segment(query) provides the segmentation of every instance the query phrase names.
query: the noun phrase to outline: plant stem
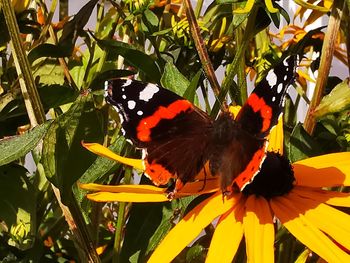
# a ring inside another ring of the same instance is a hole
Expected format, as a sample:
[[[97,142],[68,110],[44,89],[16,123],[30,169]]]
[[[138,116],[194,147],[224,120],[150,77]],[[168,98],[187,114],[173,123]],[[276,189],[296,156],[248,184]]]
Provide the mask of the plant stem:
[[[12,51],[22,93],[30,122],[33,127],[37,125],[45,122],[45,115],[35,83],[31,70],[31,68],[28,60],[22,45],[22,42],[20,37],[20,33],[16,18],[15,13],[10,0],[1,0],[1,4],[5,19],[11,39],[10,46]]]
[[[99,72],[100,73],[106,60],[107,54],[108,56],[108,51],[103,49],[102,54],[99,59],[97,68],[95,73],[97,76]],[[110,31],[108,34],[108,38],[111,39],[112,39],[117,27],[120,16],[118,12],[117,12],[115,16],[113,16],[114,23],[113,21],[113,23]],[[96,26],[96,32],[98,32],[99,28],[99,27]],[[100,8],[102,8],[101,6]],[[99,15],[98,16],[99,18]]]
[[[218,96],[218,95],[220,91],[220,86],[217,80],[214,69],[210,60],[207,50],[205,46],[205,43],[200,33],[200,31],[190,0],[185,0],[186,10],[186,15],[190,26],[192,37],[194,41],[202,66],[207,77],[210,83],[212,88],[215,95]]]
[[[203,6],[203,0],[197,0],[196,8],[195,9],[194,14],[197,19],[198,19],[198,18],[200,15],[201,10]]]
[[[304,128],[309,134],[313,133],[316,123],[314,116],[312,114],[313,110],[318,106],[321,100],[327,81],[330,69],[334,51],[336,43],[337,33],[338,35],[342,15],[345,5],[345,1],[339,0],[334,0],[332,9],[328,24],[327,30],[325,34],[322,49],[322,53],[320,62],[320,66],[318,72],[315,89],[306,117],[304,124]]]
[[[240,46],[237,46],[237,51],[234,58],[232,62],[228,67],[227,73],[222,83],[220,93],[218,97],[218,101],[216,101],[212,109],[211,115],[214,119],[219,112],[220,106],[217,104],[224,99],[229,89],[235,86],[234,79],[237,73],[237,68],[241,62],[241,58],[244,54],[246,48],[251,38],[251,33],[255,27],[256,21],[257,8],[254,6],[250,13]]]
[[[237,72],[237,83],[239,88],[239,92],[238,96],[235,97],[236,102],[241,105],[246,101],[247,97],[247,86],[245,70],[245,56],[240,56],[239,58]],[[234,38],[235,40],[236,45],[239,46],[243,44],[243,31],[241,27],[238,27],[235,32]]]
[[[121,259],[120,256],[122,239],[123,235],[123,231],[125,220],[125,215],[126,207],[127,203],[123,202],[119,202],[118,216],[116,226],[114,244],[113,251],[113,255],[112,262],[115,263],[119,263]],[[132,173],[132,169],[130,167],[125,170],[125,174],[124,179],[126,184],[130,183]]]

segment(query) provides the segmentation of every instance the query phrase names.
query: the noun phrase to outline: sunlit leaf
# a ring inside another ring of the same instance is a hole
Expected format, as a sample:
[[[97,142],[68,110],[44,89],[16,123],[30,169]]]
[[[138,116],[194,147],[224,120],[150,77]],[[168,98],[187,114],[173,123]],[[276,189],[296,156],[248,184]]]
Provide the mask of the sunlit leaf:
[[[304,159],[314,156],[319,155],[323,153],[323,151],[319,144],[304,130],[303,126],[299,123],[293,130],[293,131],[290,137],[288,156],[292,163],[293,162]]]
[[[11,238],[8,240],[9,244],[18,248],[21,250],[25,250],[31,247],[34,241],[33,236],[36,230],[36,210],[35,212],[36,203],[35,192],[33,187],[27,177],[27,171],[23,166],[12,164],[0,166],[0,220],[3,220],[6,224]]]
[[[66,202],[71,191],[71,187],[84,173],[97,157],[81,146],[81,140],[98,142],[102,142],[104,132],[102,127],[104,127],[100,113],[96,110],[93,110],[93,103],[90,96],[84,96],[77,99],[68,111],[53,122],[44,139],[43,148],[43,154],[42,161],[48,180],[61,190],[62,199]]]
[[[50,121],[38,126],[31,130],[21,135],[15,136],[8,138],[0,140],[0,166],[11,162],[18,159],[26,154],[36,146],[46,133],[51,123]]]
[[[109,40],[97,40],[98,45],[103,49],[108,50],[108,60],[112,60],[116,59],[118,55],[123,56],[126,62],[131,66],[135,67],[144,73],[148,77],[152,80],[156,82],[160,81],[160,73],[158,67],[155,62],[152,58],[141,51],[138,50],[134,47],[125,43],[119,41]]]
[[[341,83],[336,86],[329,94],[322,98],[321,102],[320,103],[316,108],[313,113],[314,116],[318,118],[324,115],[342,111],[343,110],[350,107],[350,90],[347,79]]]

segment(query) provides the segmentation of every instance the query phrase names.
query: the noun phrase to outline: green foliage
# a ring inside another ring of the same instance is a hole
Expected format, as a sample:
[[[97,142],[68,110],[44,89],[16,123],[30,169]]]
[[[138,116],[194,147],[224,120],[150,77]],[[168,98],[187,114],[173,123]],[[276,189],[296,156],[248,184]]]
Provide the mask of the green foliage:
[[[140,158],[140,151],[134,149],[121,134],[119,118],[114,109],[107,107],[102,96],[106,79],[126,77],[160,84],[204,109],[215,119],[223,102],[244,103],[247,92],[246,79],[259,79],[280,55],[299,54],[309,58],[314,52],[321,52],[324,36],[321,27],[304,33],[304,28],[285,27],[280,35],[269,35],[269,27],[279,27],[284,22],[294,21],[277,2],[272,2],[278,13],[270,12],[264,1],[255,1],[253,8],[245,13],[235,13],[236,8],[245,6],[247,1],[223,0],[213,1],[205,11],[200,0],[195,7],[199,29],[209,56],[204,61],[200,61],[201,50],[197,49],[184,10],[173,1],[104,1],[90,0],[69,20],[52,21],[55,4],[51,8],[41,0],[37,0],[35,9],[26,10],[16,16],[25,51],[31,66],[27,70],[32,77],[39,96],[37,103],[25,91],[22,77],[26,74],[18,71],[18,58],[9,44],[11,32],[2,9],[0,14],[0,262],[81,262],[96,255],[95,249],[99,248],[102,262],[145,262],[170,229],[204,197],[186,197],[165,203],[113,204],[96,204],[85,198],[87,191],[80,189],[77,183],[97,183],[109,185],[138,182],[140,175],[142,184],[152,184],[135,171],[131,179],[126,176],[125,167],[103,157],[98,157],[82,147],[81,141],[103,143],[112,151],[124,156]],[[326,153],[350,150],[349,86],[346,80],[337,83],[329,82],[326,90],[328,94],[312,112],[318,119],[314,133],[305,130],[297,116],[302,111],[301,102],[311,103],[306,96],[308,87],[305,76],[318,70],[319,58],[307,66],[300,75],[292,97],[287,99],[284,117],[286,154],[292,162]],[[282,227],[276,224],[277,234],[275,245],[277,262],[306,261],[307,250]],[[184,249],[174,262],[204,262],[212,234],[210,225],[197,240]],[[213,80],[204,69],[205,63],[224,71],[221,88],[216,94],[206,79]],[[48,121],[36,125],[30,117],[30,104],[41,104]],[[246,261],[244,241],[235,257],[237,262]],[[94,30],[86,26],[97,6],[97,14]],[[344,23],[341,36],[344,43],[348,43],[347,28]],[[341,61],[347,61],[338,45],[335,54]],[[115,231],[115,223],[123,222],[122,231]],[[81,236],[80,238],[67,221],[75,226]],[[30,162],[25,157],[30,152],[34,160]],[[292,35],[290,39],[285,38],[285,31]],[[68,209],[72,216],[67,215]]]

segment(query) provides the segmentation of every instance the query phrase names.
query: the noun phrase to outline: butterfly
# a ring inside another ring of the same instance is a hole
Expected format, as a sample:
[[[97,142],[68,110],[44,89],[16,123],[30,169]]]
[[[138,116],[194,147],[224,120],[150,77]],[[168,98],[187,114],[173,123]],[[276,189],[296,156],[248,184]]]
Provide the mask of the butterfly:
[[[156,84],[142,82],[129,79],[113,79],[108,81],[106,87],[106,101],[116,109],[120,117],[123,134],[135,147],[142,149],[145,173],[155,185],[166,185],[173,177],[176,182],[172,192],[178,191],[185,183],[195,180],[196,175],[202,170],[206,163],[209,163],[210,173],[220,177],[220,186],[223,193],[228,196],[235,188],[241,191],[251,182],[258,173],[267,153],[267,137],[271,130],[276,125],[283,108],[284,98],[288,88],[295,79],[295,58],[291,56],[280,61],[274,68],[270,69],[265,77],[261,80],[248,98],[235,119],[228,110],[221,112],[216,119],[212,119],[208,114],[182,97]]]

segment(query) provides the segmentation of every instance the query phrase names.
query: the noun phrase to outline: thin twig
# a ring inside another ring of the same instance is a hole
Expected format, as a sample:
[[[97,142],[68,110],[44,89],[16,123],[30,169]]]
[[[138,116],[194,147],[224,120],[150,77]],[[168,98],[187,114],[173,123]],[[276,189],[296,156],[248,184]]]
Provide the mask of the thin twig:
[[[304,125],[305,130],[310,134],[312,134],[314,130],[316,123],[315,119],[312,113],[314,109],[318,106],[321,100],[327,81],[330,70],[331,64],[336,43],[337,33],[338,35],[342,15],[345,5],[345,1],[339,0],[334,0],[332,9],[324,39],[322,48],[322,52],[315,89],[305,120]]]
[[[33,127],[46,121],[45,115],[38,92],[36,88],[30,65],[21,41],[19,29],[13,7],[10,0],[0,0],[1,5],[11,38],[11,50],[13,55],[23,97],[24,97],[26,107],[30,122]],[[81,256],[89,262],[101,262],[92,243],[90,240],[88,232],[85,223],[82,219],[80,210],[76,207],[73,207],[73,211],[64,205],[61,200],[59,189],[52,184],[51,185],[57,200],[61,208],[69,227],[73,233],[75,242],[79,246],[78,250]],[[38,163],[39,159],[40,149],[37,149],[32,152],[36,159]],[[39,146],[36,148],[40,148],[40,144]]]
[[[31,68],[28,60],[22,45],[22,41],[20,37],[20,33],[16,18],[15,13],[10,0],[1,0],[1,4],[5,19],[7,25],[11,40],[10,45],[12,51],[22,93],[27,111],[30,122],[33,127],[44,122],[46,120],[44,110],[42,105],[40,99],[35,83],[31,70]]]
[[[201,62],[206,76],[210,83],[215,95],[218,96],[218,95],[220,91],[220,86],[217,80],[214,69],[210,60],[207,50],[205,46],[205,43],[200,33],[200,31],[190,0],[185,0],[186,10],[186,14],[190,27],[192,36]]]
[[[125,224],[125,220],[126,216],[125,216],[127,204],[126,202],[119,202],[118,216],[116,224],[115,237],[114,241],[113,254],[112,263],[117,263],[121,262],[120,254],[121,252],[121,247],[123,239],[123,229]],[[126,184],[130,183],[132,174],[132,168],[128,167],[127,169],[126,167],[125,173],[124,180]]]

